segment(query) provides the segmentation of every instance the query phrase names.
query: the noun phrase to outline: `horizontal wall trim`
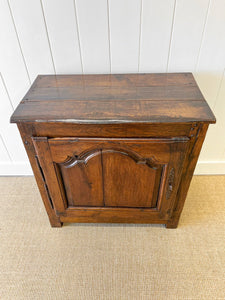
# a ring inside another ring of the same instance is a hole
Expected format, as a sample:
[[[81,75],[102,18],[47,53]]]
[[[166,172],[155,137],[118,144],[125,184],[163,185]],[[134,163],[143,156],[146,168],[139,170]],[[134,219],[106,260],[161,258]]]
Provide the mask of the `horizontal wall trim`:
[[[31,168],[29,162],[0,162],[0,176],[28,176],[33,175],[32,169]],[[201,161],[197,164],[194,175],[215,175],[224,174],[225,176],[225,161],[217,161],[201,162]]]
[[[199,161],[197,165],[195,170],[194,175],[221,175],[225,174],[225,161]]]
[[[30,165],[29,162],[0,162],[0,176],[26,176],[33,175],[33,173]]]

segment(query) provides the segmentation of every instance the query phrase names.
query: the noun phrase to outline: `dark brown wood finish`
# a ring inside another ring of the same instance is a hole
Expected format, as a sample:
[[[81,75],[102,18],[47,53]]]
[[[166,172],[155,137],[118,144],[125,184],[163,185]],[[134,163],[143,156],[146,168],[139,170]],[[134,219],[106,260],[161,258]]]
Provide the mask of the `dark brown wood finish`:
[[[42,170],[37,156],[34,147],[32,140],[32,136],[35,136],[36,134],[35,130],[33,125],[29,124],[29,125],[21,123],[18,123],[18,128],[20,132],[30,163],[39,189],[43,202],[49,218],[50,223],[52,227],[61,227],[62,223],[57,215],[56,216],[55,207],[53,203],[52,204],[51,196],[50,196],[48,188],[47,183]]]
[[[133,223],[155,223],[166,224],[166,228],[173,228],[177,226],[194,170],[209,123],[215,123],[215,118],[203,97],[191,73],[176,73],[172,74],[126,74],[104,75],[39,75],[12,116],[10,121],[17,123],[29,158],[52,226],[61,226],[62,222],[110,222]]]
[[[179,220],[184,204],[188,191],[197,161],[203,144],[208,127],[208,124],[206,124],[200,123],[199,126],[194,129],[195,130],[194,134],[191,135],[191,140],[189,144],[189,148],[187,154],[187,158],[184,163],[183,171],[178,191],[171,216],[171,217],[166,224],[167,229],[168,228],[176,228],[178,224]]]
[[[102,165],[101,150],[98,150],[93,153],[88,154],[84,156],[78,157],[72,157],[68,160],[64,162],[58,164],[59,172],[59,179],[64,185],[64,192],[66,195],[69,207],[78,206],[104,206],[104,201],[103,192],[102,185],[103,187],[102,169]]]
[[[57,122],[93,124],[135,123],[172,122],[185,122],[202,121],[215,122],[215,119],[210,109],[204,99],[191,73],[181,74],[140,74],[106,75],[55,75],[38,76],[31,88],[17,108],[11,119],[12,122],[27,122],[31,121],[40,122]]]
[[[79,138],[58,138],[48,139],[48,143],[51,153],[52,161],[56,168],[61,168],[61,173],[58,179],[61,187],[64,185],[64,189],[61,193],[67,195],[68,206],[66,212],[64,208],[56,210],[60,213],[70,213],[70,208],[79,206],[88,207],[92,206],[117,207],[137,207],[157,209],[162,217],[167,214],[167,204],[171,202],[175,195],[167,197],[166,191],[160,194],[160,190],[164,191],[163,184],[169,175],[167,171],[173,169],[176,174],[173,184],[174,188],[180,177],[180,171],[186,151],[189,139],[183,138],[141,139]],[[43,137],[34,138],[36,144],[42,143]],[[49,172],[49,167],[42,164],[44,174]],[[70,173],[64,167],[69,167]],[[174,157],[177,165],[173,164]],[[166,202],[161,200],[166,197]],[[38,152],[39,157],[43,154]],[[47,158],[51,154],[46,154]]]
[[[129,153],[122,150],[110,150],[102,152],[103,166],[104,190],[105,205],[111,207],[138,207],[155,208],[157,203],[157,199],[163,167],[155,164],[151,166],[151,161],[144,160],[129,154]]]

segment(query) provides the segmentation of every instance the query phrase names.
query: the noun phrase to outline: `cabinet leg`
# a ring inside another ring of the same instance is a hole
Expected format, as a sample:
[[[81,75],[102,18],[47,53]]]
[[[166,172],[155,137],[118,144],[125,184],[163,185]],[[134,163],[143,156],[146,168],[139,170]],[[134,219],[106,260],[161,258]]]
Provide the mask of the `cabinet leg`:
[[[53,218],[49,218],[49,220],[51,227],[55,228],[56,227],[62,227],[63,223],[58,220],[59,219]]]
[[[165,226],[166,226],[167,229],[173,229],[177,228],[178,224],[179,221],[175,220],[177,221],[171,221],[167,222]]]
[[[168,220],[166,224],[166,228],[169,229],[173,229],[177,228],[179,221],[180,215],[175,215],[175,216]]]

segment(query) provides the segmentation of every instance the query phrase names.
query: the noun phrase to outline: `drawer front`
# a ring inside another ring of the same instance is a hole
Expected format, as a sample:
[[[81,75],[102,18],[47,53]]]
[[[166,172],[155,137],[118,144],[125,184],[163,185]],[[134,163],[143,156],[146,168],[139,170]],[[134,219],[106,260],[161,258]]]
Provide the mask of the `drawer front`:
[[[170,137],[177,137],[188,136],[193,133],[192,129],[197,126],[197,122],[189,123],[153,123],[149,124],[141,123],[134,124],[130,123],[118,124],[81,124],[61,123],[57,123],[33,122],[30,129],[34,131],[38,136],[59,137],[70,137],[73,132],[73,136],[80,137],[85,138],[83,137],[116,138],[135,138],[137,139],[142,138],[163,137],[161,138]]]
[[[33,140],[40,166],[45,177],[51,198],[54,206],[58,214],[69,215],[75,208],[124,209],[146,209],[153,213],[157,213],[159,218],[166,218],[169,213],[175,198],[189,139],[187,138],[150,138],[136,139],[128,138],[124,139],[118,138],[56,138],[34,137]]]

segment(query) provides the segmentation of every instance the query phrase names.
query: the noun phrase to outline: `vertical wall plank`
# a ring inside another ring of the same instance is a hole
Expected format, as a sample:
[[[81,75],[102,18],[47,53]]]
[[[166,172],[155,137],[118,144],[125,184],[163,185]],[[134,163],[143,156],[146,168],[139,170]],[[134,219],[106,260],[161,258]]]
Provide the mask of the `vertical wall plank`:
[[[166,72],[167,68],[168,54],[170,42],[174,8],[174,1],[168,0],[143,0],[142,17],[141,35],[140,44],[140,61],[139,72]]]
[[[10,160],[10,158],[8,154],[4,144],[1,135],[0,138],[0,163],[3,162],[9,162]]]
[[[171,44],[170,54],[168,66],[168,71],[170,72],[177,71],[175,72],[181,71],[188,72],[194,70],[197,62],[202,37],[204,29],[205,22],[207,15],[209,0],[181,0],[177,1],[174,19],[174,24],[172,37]]]
[[[24,149],[19,133],[15,124],[11,124],[9,123],[10,117],[13,111],[11,104],[10,104],[8,96],[4,85],[3,82],[1,74],[0,75],[0,94],[1,108],[0,129],[0,134],[3,140],[9,154],[13,161],[25,161],[27,160],[27,156]]]
[[[225,124],[225,119],[224,115],[225,111],[225,72],[224,72],[216,103],[214,110],[215,116],[216,114],[217,121],[216,125],[210,126],[203,148],[201,153],[200,160],[205,161],[220,161],[225,160],[225,140],[224,136]]]
[[[217,120],[217,124],[210,127],[200,156],[200,161],[219,161],[224,159],[224,154],[225,142],[223,138],[225,125],[224,118],[224,114],[225,108],[223,104],[224,102],[224,82],[225,54],[225,37],[224,33],[225,23],[225,2],[222,0],[212,0],[206,25],[199,56],[199,60],[196,68],[195,77],[207,101],[214,110]]]
[[[107,0],[75,0],[76,7],[76,11],[78,23],[79,37],[80,35],[81,53],[84,73],[110,73],[109,41],[108,30]]]
[[[210,126],[200,158],[201,161],[225,161],[225,139],[223,139],[225,127],[225,75],[224,71],[225,65],[225,0],[219,0],[122,0],[29,0],[0,0],[0,70],[1,74],[0,79],[0,159],[13,164],[27,162],[27,158],[16,126],[8,123],[13,109],[19,102],[38,73],[44,74],[63,73],[95,73],[153,72],[164,72],[195,71],[194,75],[207,101],[214,110],[217,120],[217,125]]]
[[[198,62],[195,75],[196,79],[200,86],[203,93],[211,107],[213,107],[216,99],[221,82],[223,72],[225,65],[225,4],[225,0],[212,0],[206,25]]]
[[[12,19],[8,5],[7,0],[1,0],[0,5],[0,71],[4,77],[5,84],[7,85],[8,92],[11,100],[14,107],[16,107],[19,102],[24,95],[30,84],[23,58]],[[1,117],[2,115],[2,109],[1,111]]]
[[[138,72],[139,52],[140,27],[141,23],[141,5],[142,1],[138,0],[109,0],[109,18],[110,34],[111,56],[111,65],[112,73],[134,72]]]
[[[41,4],[40,0],[19,0],[21,1],[13,0],[9,1],[11,7],[21,46],[29,73],[32,82],[38,74],[46,74],[44,73],[53,74],[54,72],[54,67],[52,59],[47,35],[45,25],[45,21],[43,17]]]
[[[217,133],[220,137],[221,145],[222,153],[221,160],[224,161],[225,161],[225,138],[221,138],[222,137],[224,137],[225,127],[225,70],[224,68],[223,78],[219,94],[218,93],[218,98],[216,102],[215,108],[215,112],[217,116],[218,120],[218,122],[221,122],[222,124],[220,134],[218,131]]]
[[[79,39],[77,29],[76,19],[73,0],[43,0],[44,13],[46,20],[47,28],[49,36],[56,73],[73,73],[78,74],[82,73],[81,59],[80,54],[79,43]]]

